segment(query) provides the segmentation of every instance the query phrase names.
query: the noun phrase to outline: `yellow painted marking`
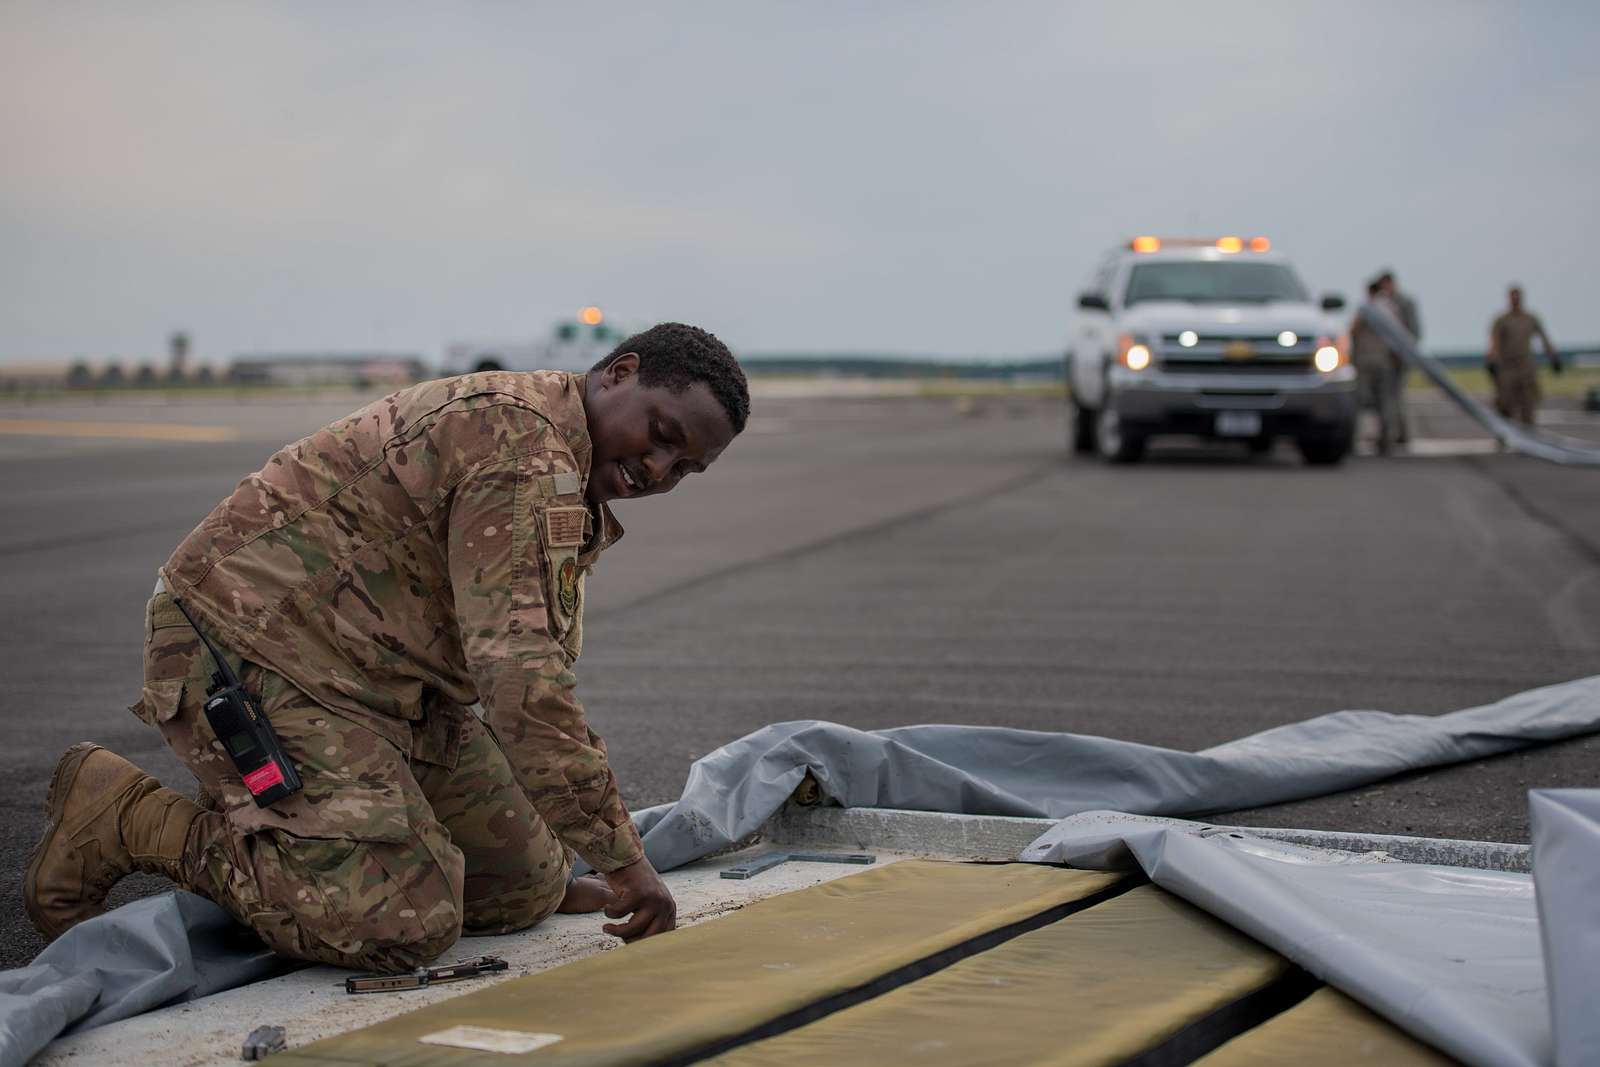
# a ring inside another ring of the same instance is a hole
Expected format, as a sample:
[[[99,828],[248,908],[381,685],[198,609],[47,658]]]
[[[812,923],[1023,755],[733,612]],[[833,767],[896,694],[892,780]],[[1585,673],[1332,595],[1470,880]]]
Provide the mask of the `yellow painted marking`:
[[[49,420],[0,419],[0,435],[78,438],[101,438],[196,442],[201,443],[230,441],[236,439],[238,433],[229,427],[219,426],[161,423]]]

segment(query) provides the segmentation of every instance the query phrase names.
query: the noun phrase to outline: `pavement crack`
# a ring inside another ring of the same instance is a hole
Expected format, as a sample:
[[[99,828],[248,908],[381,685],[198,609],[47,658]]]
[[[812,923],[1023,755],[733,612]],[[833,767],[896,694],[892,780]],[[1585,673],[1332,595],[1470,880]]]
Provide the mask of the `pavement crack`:
[[[703,587],[707,582],[717,581],[778,563],[790,561],[860,539],[876,536],[906,525],[926,520],[955,509],[1000,496],[1035,483],[1061,467],[1060,460],[1053,458],[1023,470],[1011,478],[975,491],[865,525],[837,532],[817,540],[739,562],[674,583],[631,600],[589,613],[588,619],[602,620],[677,596],[688,590]]]
[[[1600,543],[1593,542],[1584,534],[1534,502],[1528,494],[1515,482],[1503,477],[1483,457],[1463,457],[1463,461],[1487,481],[1499,488],[1525,515],[1557,534],[1593,566],[1600,567]]]
[[[1580,600],[1585,587],[1600,577],[1600,545],[1573,526],[1541,506],[1515,481],[1505,477],[1492,465],[1479,457],[1471,457],[1464,461],[1486,481],[1496,487],[1523,515],[1552,533],[1590,566],[1587,572],[1573,575],[1544,606],[1546,617],[1562,646],[1572,651],[1590,652],[1600,647],[1600,643],[1591,627],[1588,614],[1582,610]]]

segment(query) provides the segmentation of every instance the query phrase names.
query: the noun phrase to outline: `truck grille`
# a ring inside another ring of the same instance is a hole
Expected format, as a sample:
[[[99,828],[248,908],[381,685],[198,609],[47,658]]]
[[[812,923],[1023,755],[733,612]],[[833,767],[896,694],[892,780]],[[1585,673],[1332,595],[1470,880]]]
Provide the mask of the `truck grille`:
[[[1238,335],[1200,334],[1195,345],[1187,348],[1179,345],[1179,333],[1169,333],[1162,336],[1157,355],[1161,370],[1177,373],[1312,373],[1316,339],[1302,337],[1292,348],[1279,345],[1276,335]]]

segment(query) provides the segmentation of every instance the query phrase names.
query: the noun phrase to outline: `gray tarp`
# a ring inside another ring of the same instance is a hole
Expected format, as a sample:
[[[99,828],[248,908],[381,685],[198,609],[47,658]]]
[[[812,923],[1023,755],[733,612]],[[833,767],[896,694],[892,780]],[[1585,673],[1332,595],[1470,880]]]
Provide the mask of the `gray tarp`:
[[[872,807],[1052,818],[1101,809],[1156,815],[1197,815],[1263,806],[1347,790],[1406,771],[1488,756],[1533,744],[1600,731],[1600,675],[1520,693],[1491,704],[1438,716],[1400,715],[1375,711],[1341,711],[1280,727],[1194,753],[1100,737],[988,727],[926,725],[869,731],[813,720],[774,724],[731,743],[695,762],[680,800],[636,813],[648,856],[659,869],[670,869],[738,841],[755,830],[794,792],[809,771],[827,800],[845,807]]]
[[[1406,362],[1419,369],[1470,416],[1509,448],[1530,456],[1566,465],[1583,466],[1600,466],[1600,447],[1530,428],[1508,420],[1479,402],[1451,379],[1443,364],[1422,352],[1398,318],[1382,305],[1368,305],[1371,322],[1391,348]]]
[[[1533,790],[1529,795],[1538,906],[1544,952],[1549,972],[1557,1067],[1592,1067],[1600,1062],[1600,944],[1600,789]]]
[[[15,1067],[63,1031],[87,1029],[146,1011],[166,1003],[196,998],[283,972],[291,965],[275,956],[251,933],[215,904],[187,892],[165,894],[134,901],[97,920],[81,924],[49,945],[28,967],[0,972],[0,1066]]]
[[[809,773],[825,799],[839,805],[1058,818],[1107,807],[1142,814],[1191,815],[1261,806],[1354,788],[1404,771],[1465,760],[1600,730],[1600,675],[1518,694],[1492,704],[1438,716],[1399,715],[1373,711],[1336,712],[1193,753],[1091,736],[965,726],[915,726],[869,732],[815,720],[769,725],[696,761],[680,800],[635,814],[650,858],[663,871],[692,861],[748,836],[782,806]],[[68,970],[54,984],[26,986],[29,997],[0,1004],[0,1036],[39,1032],[29,1018],[50,996],[67,999],[77,977],[96,982],[95,1020],[103,1023],[147,1009],[150,999],[129,1000],[129,990],[145,987],[185,950],[182,931],[159,954],[146,947],[124,955],[129,908],[122,908],[69,931],[80,960],[95,964]],[[221,910],[182,893],[185,914],[206,919],[210,927],[188,929],[194,957],[225,958],[214,923]],[[0,1054],[0,1067],[17,1063]]]
[[[1142,868],[1151,881],[1247,933],[1416,1036],[1475,1067],[1543,1067],[1551,1062],[1551,1028],[1533,880],[1524,874],[1398,863],[1360,863],[1238,833],[1214,833],[1202,824],[1138,819],[1107,812],[1078,815],[1063,821],[1023,851],[1021,859],[1099,869]]]

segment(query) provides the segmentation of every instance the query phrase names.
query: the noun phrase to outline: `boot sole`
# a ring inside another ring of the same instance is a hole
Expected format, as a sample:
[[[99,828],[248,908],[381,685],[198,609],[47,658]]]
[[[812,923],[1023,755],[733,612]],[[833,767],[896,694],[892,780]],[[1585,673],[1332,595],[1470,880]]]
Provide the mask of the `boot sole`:
[[[81,742],[70,747],[58,763],[51,780],[47,798],[48,822],[44,832],[30,854],[23,885],[23,902],[27,916],[34,927],[49,943],[71,926],[58,930],[37,910],[36,895],[36,882],[38,871],[53,839],[62,828],[65,797],[85,759],[102,746],[91,742]]]

